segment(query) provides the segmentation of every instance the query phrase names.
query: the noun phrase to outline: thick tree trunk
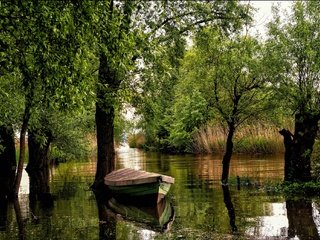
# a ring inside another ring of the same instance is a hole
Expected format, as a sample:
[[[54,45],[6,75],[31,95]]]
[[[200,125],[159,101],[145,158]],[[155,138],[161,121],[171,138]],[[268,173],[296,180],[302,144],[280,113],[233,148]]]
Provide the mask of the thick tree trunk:
[[[117,35],[114,39],[118,42],[110,41],[109,43],[107,38],[103,40],[106,48],[108,48],[108,55],[102,51],[99,57],[100,62],[99,65],[99,71],[97,89],[96,112],[95,118],[96,122],[98,156],[97,163],[97,168],[95,177],[95,181],[92,187],[94,189],[103,188],[103,179],[107,173],[109,173],[115,169],[114,129],[115,105],[117,95],[122,79],[120,78],[119,71],[120,66],[115,66],[114,60],[119,61],[117,58],[126,59],[126,53],[119,46],[124,37],[130,30],[130,21],[133,9],[134,1],[124,1],[123,8],[123,18],[119,27]],[[115,10],[114,1],[110,0],[109,4],[109,8],[107,16],[113,21],[113,15]],[[108,31],[114,31],[110,29],[105,29]]]
[[[103,53],[100,55],[99,82],[97,88],[97,93],[96,112],[95,116],[97,136],[97,149],[98,153],[97,166],[94,185],[93,184],[93,189],[99,188],[103,182],[103,179],[107,173],[109,173],[115,169],[115,159],[114,136],[114,123],[115,111],[114,107],[116,95],[121,81],[117,78],[115,73],[110,69],[109,64],[107,57]]]
[[[49,153],[49,148],[53,138],[50,129],[49,131],[44,125],[41,129],[33,130],[28,131],[29,160],[29,161],[26,169],[28,173],[30,182],[30,192],[29,196],[31,209],[34,211],[36,201],[40,201],[42,207],[49,208],[53,206],[53,199],[50,193],[49,182],[49,167],[50,167],[48,155]],[[46,142],[41,144],[37,139],[37,134],[45,134]]]
[[[2,146],[2,150],[0,150],[0,198],[4,199],[9,197],[10,193],[14,192],[13,191],[16,167],[16,156],[15,147],[14,132],[12,127],[4,126],[0,126],[0,145]]]
[[[97,166],[95,178],[95,184],[98,184],[102,182],[105,175],[115,169],[115,160],[114,137],[114,127],[113,123],[114,119],[114,109],[110,105],[108,112],[96,103],[96,120],[97,142],[97,149],[98,153]]]
[[[52,208],[54,204],[53,202],[53,198],[50,192],[49,181],[49,172],[50,172],[48,167],[44,167],[44,168],[29,172],[29,184],[30,182],[29,189],[30,189],[29,198],[30,208],[33,213],[37,212],[36,211],[36,204],[38,200],[40,202],[40,206],[45,209]]]
[[[229,173],[229,169],[232,155],[233,149],[233,137],[235,130],[235,125],[234,123],[230,123],[228,127],[230,127],[229,128],[226,145],[226,149],[223,157],[222,166],[222,172],[221,183],[224,185],[228,184]]]
[[[295,172],[295,179],[302,181],[311,181],[311,155],[313,150],[313,146],[318,132],[318,126],[319,116],[315,116],[311,114],[296,114],[295,119],[295,131],[294,135],[295,143],[295,147],[294,151],[295,155],[293,163]]]
[[[49,152],[49,148],[52,141],[52,135],[50,131],[51,130],[39,129],[37,130],[29,130],[28,133],[29,160],[28,164],[26,168],[27,172],[30,173],[33,171],[38,171],[49,167],[49,160],[48,156]],[[37,140],[37,134],[41,134],[41,133],[46,135],[42,137],[46,138],[46,142],[42,143]]]
[[[285,168],[284,172],[285,176],[285,181],[298,181],[305,182],[311,180],[311,156],[313,149],[313,147],[318,130],[318,126],[319,116],[314,115],[305,113],[303,114],[295,114],[295,130],[294,134],[291,134],[290,131],[284,129],[279,132],[284,137],[285,153]]]

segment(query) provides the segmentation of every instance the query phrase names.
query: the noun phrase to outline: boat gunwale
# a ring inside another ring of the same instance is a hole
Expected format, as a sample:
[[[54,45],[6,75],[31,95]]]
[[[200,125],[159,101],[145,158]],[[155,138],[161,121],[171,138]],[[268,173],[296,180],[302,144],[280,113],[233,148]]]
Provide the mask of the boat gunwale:
[[[127,168],[121,168],[123,169],[116,170],[112,172],[105,176],[104,181],[105,185],[110,186],[121,186],[136,185],[152,183],[161,182],[172,184],[174,183],[174,178],[173,178],[169,176],[156,173],[149,172]]]

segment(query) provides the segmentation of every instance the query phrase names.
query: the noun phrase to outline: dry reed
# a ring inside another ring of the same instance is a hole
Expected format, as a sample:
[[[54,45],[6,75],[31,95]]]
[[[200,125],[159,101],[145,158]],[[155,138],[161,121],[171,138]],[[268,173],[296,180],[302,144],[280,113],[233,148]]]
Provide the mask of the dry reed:
[[[238,153],[255,154],[266,154],[279,153],[284,151],[283,143],[283,139],[279,133],[279,128],[270,124],[256,123],[258,124],[250,124],[244,125],[239,127],[236,132],[234,138],[234,152]],[[197,131],[194,138],[194,146],[195,152],[200,153],[219,153],[224,151],[227,133],[223,127],[216,125],[213,126],[207,125]]]

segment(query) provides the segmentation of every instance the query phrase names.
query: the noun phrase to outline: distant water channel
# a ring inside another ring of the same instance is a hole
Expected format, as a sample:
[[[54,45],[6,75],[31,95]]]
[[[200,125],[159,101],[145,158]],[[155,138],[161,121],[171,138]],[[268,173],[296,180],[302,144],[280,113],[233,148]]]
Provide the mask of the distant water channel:
[[[219,182],[221,171],[221,156],[165,155],[150,153],[145,153],[139,150],[120,147],[117,152],[117,168],[127,167],[165,174],[174,177],[175,181],[166,200],[174,210],[175,217],[168,232],[164,232],[158,228],[154,228],[145,221],[115,214],[116,219],[112,224],[99,220],[98,209],[94,195],[89,189],[95,173],[95,162],[86,162],[61,164],[50,172],[49,188],[54,198],[54,205],[50,207],[44,205],[39,202],[29,201],[29,180],[26,172],[23,178],[19,199],[19,209],[12,204],[0,209],[0,239],[119,239],[124,240],[147,239],[302,239],[319,239],[320,225],[320,199],[288,199],[262,190],[260,186],[265,183],[283,180],[283,163],[282,156],[236,156],[232,159],[229,187],[223,188]],[[101,234],[101,231],[107,232],[110,228],[114,231],[114,235]],[[236,184],[238,175],[241,185]]]

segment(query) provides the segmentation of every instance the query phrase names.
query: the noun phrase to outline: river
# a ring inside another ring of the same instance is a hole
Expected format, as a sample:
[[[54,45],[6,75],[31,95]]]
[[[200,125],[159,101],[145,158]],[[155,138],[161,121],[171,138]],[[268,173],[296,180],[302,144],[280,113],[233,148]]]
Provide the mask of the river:
[[[54,206],[46,206],[38,202],[30,201],[29,196],[29,179],[25,171],[23,178],[19,196],[19,215],[13,204],[9,204],[0,214],[0,239],[120,239],[126,240],[133,239],[277,239],[319,239],[320,223],[320,199],[287,199],[282,196],[268,192],[261,186],[269,183],[283,181],[283,163],[282,156],[247,156],[241,155],[233,157],[230,170],[230,182],[229,187],[223,188],[219,181],[221,173],[221,156],[206,155],[202,156],[186,155],[166,155],[154,153],[146,153],[142,151],[121,146],[117,151],[117,168],[127,167],[165,174],[174,177],[175,181],[166,199],[174,211],[174,219],[171,223],[170,231],[164,232],[158,228],[154,228],[144,221],[135,220],[118,214],[114,224],[109,225],[103,221],[99,220],[97,204],[94,195],[90,190],[90,185],[93,181],[95,170],[95,161],[61,164],[50,172],[49,181],[50,191],[54,198]],[[107,234],[101,234],[102,224],[105,230],[112,227],[115,234],[109,238]],[[240,180],[240,186],[238,186],[237,176]]]

